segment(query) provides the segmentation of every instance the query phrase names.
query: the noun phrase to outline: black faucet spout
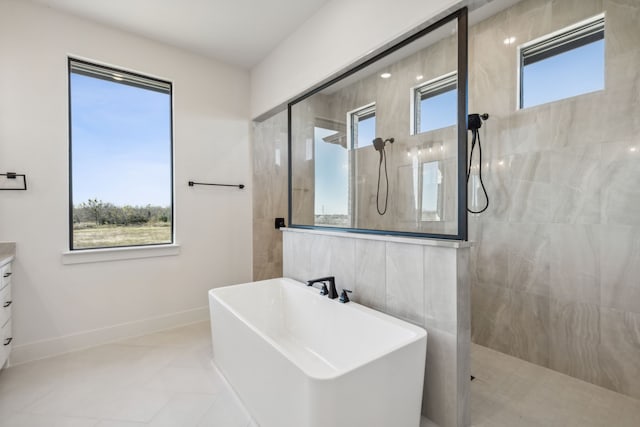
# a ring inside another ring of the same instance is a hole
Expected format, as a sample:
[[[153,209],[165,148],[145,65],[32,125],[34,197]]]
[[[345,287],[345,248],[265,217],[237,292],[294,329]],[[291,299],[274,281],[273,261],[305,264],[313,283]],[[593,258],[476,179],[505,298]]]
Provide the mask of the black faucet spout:
[[[307,286],[311,286],[315,283],[322,282],[328,282],[329,284],[328,294],[328,298],[333,299],[337,298],[338,294],[335,285],[335,277],[333,276],[326,276],[328,277],[324,277],[307,281]]]

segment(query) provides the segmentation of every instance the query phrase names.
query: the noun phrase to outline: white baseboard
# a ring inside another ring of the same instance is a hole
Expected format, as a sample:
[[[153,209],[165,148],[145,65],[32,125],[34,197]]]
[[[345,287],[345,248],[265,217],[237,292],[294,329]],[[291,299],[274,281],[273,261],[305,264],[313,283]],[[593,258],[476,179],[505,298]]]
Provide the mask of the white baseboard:
[[[14,346],[11,351],[9,367],[24,363],[54,356],[82,349],[96,346],[136,336],[147,334],[209,319],[209,306],[203,307],[170,314],[116,325],[65,336]]]

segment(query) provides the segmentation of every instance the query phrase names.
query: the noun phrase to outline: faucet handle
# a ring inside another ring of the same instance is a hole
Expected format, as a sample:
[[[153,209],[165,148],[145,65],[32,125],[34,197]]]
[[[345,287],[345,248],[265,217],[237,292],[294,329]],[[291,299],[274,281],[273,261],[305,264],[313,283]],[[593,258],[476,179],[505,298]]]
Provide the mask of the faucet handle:
[[[344,289],[343,287],[339,300],[342,303],[346,303],[350,301],[350,300],[347,293],[352,293],[352,291],[347,289]]]
[[[329,293],[328,289],[326,285],[326,283],[322,282],[322,287],[320,291],[320,295],[327,295]]]

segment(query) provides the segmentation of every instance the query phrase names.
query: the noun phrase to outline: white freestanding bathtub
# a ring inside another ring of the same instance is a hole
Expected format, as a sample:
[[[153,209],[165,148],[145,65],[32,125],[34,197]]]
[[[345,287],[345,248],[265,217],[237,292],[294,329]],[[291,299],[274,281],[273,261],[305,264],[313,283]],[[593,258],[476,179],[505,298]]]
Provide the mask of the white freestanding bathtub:
[[[426,348],[426,330],[352,302],[344,304],[320,295],[317,290],[287,277],[209,290],[214,360],[260,427],[418,427],[420,422]]]

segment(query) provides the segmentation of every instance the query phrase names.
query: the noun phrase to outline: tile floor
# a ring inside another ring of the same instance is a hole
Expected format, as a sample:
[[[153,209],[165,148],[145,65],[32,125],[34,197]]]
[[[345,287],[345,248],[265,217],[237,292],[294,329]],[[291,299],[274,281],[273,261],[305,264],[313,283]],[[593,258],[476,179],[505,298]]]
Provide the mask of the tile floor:
[[[473,426],[494,427],[640,427],[640,401],[504,354],[478,345],[472,345],[472,374],[476,377],[471,384],[471,418]]]
[[[177,426],[181,427],[194,426],[245,427],[254,425],[221,376],[211,363],[211,340],[208,321],[126,340],[119,342],[13,367],[0,372],[0,423],[3,427],[24,426],[35,427],[74,426]]]
[[[0,423],[3,427],[26,426],[30,427],[85,426],[180,426],[252,427],[256,426],[211,362],[211,341],[208,321],[9,368],[0,372]],[[640,402],[479,346],[473,346],[472,369],[476,379],[472,383],[472,425],[487,427],[570,426],[640,426]],[[424,418],[420,427],[438,427]]]

